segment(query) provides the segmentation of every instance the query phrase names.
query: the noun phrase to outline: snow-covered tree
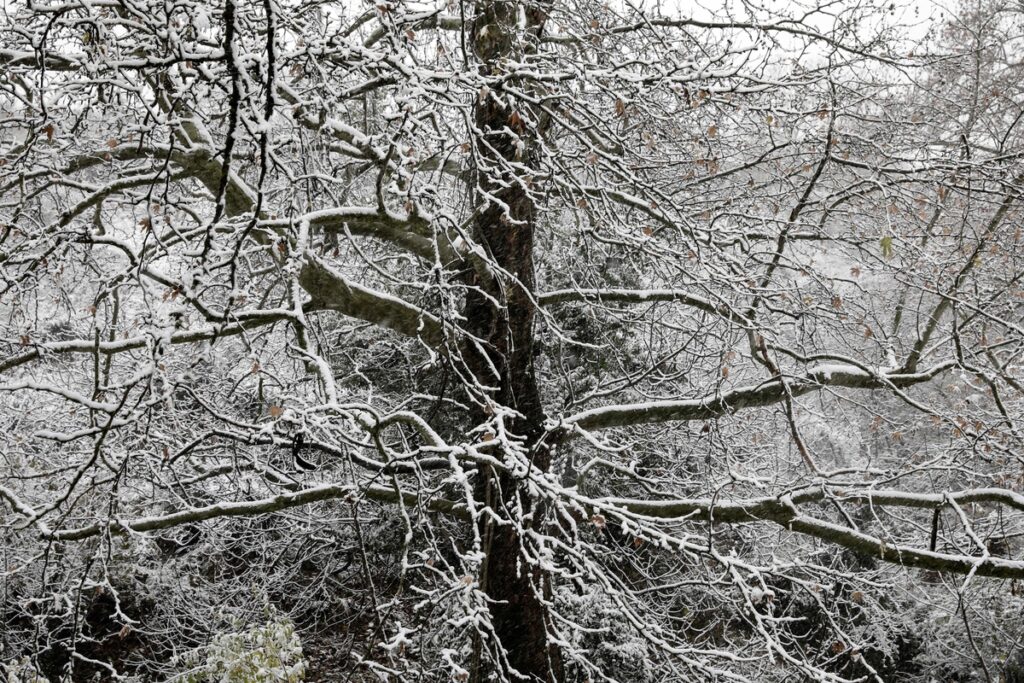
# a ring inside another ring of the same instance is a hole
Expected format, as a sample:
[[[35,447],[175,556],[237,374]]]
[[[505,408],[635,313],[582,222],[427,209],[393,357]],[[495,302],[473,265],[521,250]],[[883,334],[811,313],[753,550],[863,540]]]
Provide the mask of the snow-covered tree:
[[[1021,196],[1024,185],[1019,5],[993,0],[915,15],[884,2],[651,4],[540,0],[352,3],[302,0],[28,0],[0,8],[0,525],[3,535],[0,665],[55,680],[226,676],[231,665],[262,681],[283,666],[291,680],[635,681],[956,680],[1021,676],[1024,481]],[[214,663],[197,675],[194,652],[234,652]]]

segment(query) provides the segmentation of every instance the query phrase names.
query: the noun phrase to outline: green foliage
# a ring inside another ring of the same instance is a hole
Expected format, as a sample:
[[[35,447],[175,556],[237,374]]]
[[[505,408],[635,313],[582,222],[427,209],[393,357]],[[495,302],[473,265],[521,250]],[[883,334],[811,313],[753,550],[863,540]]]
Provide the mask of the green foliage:
[[[881,238],[880,243],[882,256],[886,259],[892,258],[893,252],[893,237],[888,235]]]
[[[197,653],[191,663],[194,667],[182,680],[186,683],[302,683],[306,667],[301,641],[291,621],[271,611],[264,624],[246,628],[243,623],[237,622],[233,632],[218,635],[206,650],[205,662],[196,662],[202,658]]]
[[[40,675],[29,658],[25,657],[6,662],[0,663],[0,683],[48,683],[47,679]]]

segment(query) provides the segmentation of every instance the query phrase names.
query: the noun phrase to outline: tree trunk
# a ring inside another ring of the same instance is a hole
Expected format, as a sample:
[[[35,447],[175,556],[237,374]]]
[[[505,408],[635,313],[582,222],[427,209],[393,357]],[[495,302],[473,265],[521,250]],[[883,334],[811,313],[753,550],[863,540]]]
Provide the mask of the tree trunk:
[[[478,156],[477,187],[499,200],[487,202],[474,221],[474,240],[487,251],[490,262],[512,277],[499,275],[496,281],[485,281],[471,274],[473,288],[467,296],[465,313],[471,333],[486,342],[486,356],[471,351],[466,356],[478,384],[493,387],[492,401],[514,409],[521,415],[505,427],[522,438],[532,466],[543,472],[550,468],[550,451],[540,442],[544,431],[544,413],[533,367],[535,307],[532,301],[535,288],[533,255],[536,209],[532,195],[510,169],[509,163],[529,164],[532,148],[544,125],[504,92],[484,92],[475,103],[475,122],[483,137],[476,146]],[[550,596],[549,578],[523,561],[522,539],[516,524],[496,525],[487,520],[481,529],[486,555],[480,579],[483,591],[494,601],[491,607],[493,630],[507,653],[507,666],[532,680],[557,681],[564,679],[559,651],[547,642],[546,613],[541,596]],[[497,73],[502,58],[530,52],[530,40],[538,38],[547,14],[541,5],[486,0],[478,5],[472,40],[484,75]],[[491,472],[477,481],[478,496],[507,519],[522,523],[517,506],[527,514],[534,505],[521,483],[508,475]],[[521,10],[526,16],[526,31],[517,35],[517,19]],[[479,666],[474,678],[484,681],[490,672]],[[540,524],[542,510],[533,509],[532,524]],[[503,304],[500,308],[489,301],[484,292]]]

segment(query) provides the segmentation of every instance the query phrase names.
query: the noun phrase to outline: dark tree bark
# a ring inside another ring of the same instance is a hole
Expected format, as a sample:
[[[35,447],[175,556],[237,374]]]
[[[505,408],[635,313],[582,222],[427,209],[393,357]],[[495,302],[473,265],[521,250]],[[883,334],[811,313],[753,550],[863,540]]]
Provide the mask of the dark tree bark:
[[[478,130],[476,174],[481,206],[473,226],[473,239],[485,249],[498,275],[489,281],[473,273],[464,311],[472,334],[485,342],[485,355],[470,349],[465,356],[478,385],[495,388],[488,396],[494,403],[517,410],[518,416],[505,427],[523,439],[523,447],[529,455],[531,466],[546,472],[551,464],[550,451],[542,442],[545,418],[534,370],[535,286],[533,251],[538,210],[527,182],[513,171],[511,164],[529,165],[533,145],[543,132],[543,121],[503,91],[482,92],[475,105],[475,122]],[[481,529],[486,555],[480,579],[483,591],[493,600],[491,611],[494,632],[507,654],[508,667],[534,680],[559,681],[564,678],[559,650],[548,643],[544,599],[550,595],[550,579],[524,561],[521,536],[516,524],[496,525],[488,519]],[[490,0],[479,3],[473,29],[473,43],[484,75],[498,74],[502,58],[529,55],[535,47],[546,17],[545,5]],[[492,472],[478,480],[478,495],[504,517],[523,520],[516,509],[531,514],[531,524],[542,524],[543,515],[514,477]],[[477,666],[476,680],[487,679],[487,667]],[[525,30],[517,27],[520,10],[526,17]]]

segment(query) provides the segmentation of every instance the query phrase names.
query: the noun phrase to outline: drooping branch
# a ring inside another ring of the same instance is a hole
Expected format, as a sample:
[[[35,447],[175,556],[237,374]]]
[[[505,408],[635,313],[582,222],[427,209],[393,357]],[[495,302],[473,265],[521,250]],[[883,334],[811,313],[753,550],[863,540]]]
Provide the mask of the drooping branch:
[[[837,500],[854,501],[878,507],[904,507],[939,510],[946,506],[973,503],[999,504],[1024,512],[1024,495],[1005,489],[975,489],[939,494],[926,494],[889,490],[826,490],[819,487],[777,496],[743,500],[683,499],[657,501],[609,498],[580,501],[590,510],[659,520],[676,519],[694,522],[736,524],[760,522],[772,522],[790,531],[811,537],[901,566],[947,572],[1008,579],[1024,579],[1024,561],[987,556],[955,555],[893,543],[859,530],[814,517],[800,510],[801,505],[820,502],[831,496]]]
[[[0,360],[0,373],[53,354],[72,354],[77,353],[110,356],[144,348],[153,341],[150,335],[136,335],[126,339],[109,341],[77,340],[30,343],[28,349]],[[282,313],[251,317],[239,322],[222,325],[209,325],[185,331],[175,332],[170,337],[171,343],[176,345],[201,342],[217,338],[237,335],[245,331],[288,319],[290,315]]]
[[[306,251],[298,283],[313,297],[313,308],[328,309],[414,337],[421,337],[434,347],[442,342],[441,324],[434,316],[392,295],[370,289],[353,282],[335,270],[310,251]],[[252,211],[255,204],[252,192],[239,177],[232,175],[227,187],[227,212],[230,217]],[[220,186],[220,168],[215,164],[208,164],[200,177],[207,189],[214,191]],[[394,223],[389,223],[389,229],[394,229]]]
[[[563,419],[562,426],[589,430],[657,423],[714,419],[743,409],[768,406],[785,400],[787,395],[795,397],[826,388],[871,389],[900,389],[927,382],[954,365],[951,361],[916,373],[870,372],[850,365],[824,365],[811,368],[802,376],[784,379],[774,378],[757,385],[746,386],[693,399],[660,401],[645,403],[610,405],[584,411]]]
[[[397,297],[367,288],[350,280],[312,253],[307,253],[305,263],[299,277],[300,284],[312,297],[312,306],[319,310],[333,310],[348,316],[367,321],[411,337],[419,337],[433,347],[439,346],[444,341],[443,326],[440,320],[431,314]]]
[[[400,493],[393,488],[381,486],[367,486],[332,484],[327,484],[294,492],[252,501],[216,503],[208,506],[185,510],[165,515],[124,520],[115,519],[83,527],[64,529],[44,534],[49,540],[70,541],[82,540],[108,532],[116,535],[131,532],[137,533],[165,529],[185,524],[230,517],[245,517],[271,513],[324,501],[348,498],[356,499],[361,497],[381,502],[400,503],[410,508],[420,507],[429,511],[465,516],[464,510],[456,503],[448,500],[435,498],[422,500],[412,493]]]
[[[281,231],[301,221],[308,221],[312,230],[334,233],[341,233],[347,229],[351,234],[377,238],[401,247],[429,261],[434,261],[434,246],[429,227],[431,221],[421,216],[400,216],[371,207],[357,206],[339,207],[313,212],[291,219],[262,220],[257,225],[262,228],[275,231]]]
[[[602,498],[596,504],[613,506],[652,518],[682,518],[726,523],[745,522],[783,517],[792,512],[796,506],[832,499],[880,507],[900,507],[933,510],[941,509],[953,502],[959,505],[985,503],[1004,506],[1024,513],[1024,495],[1008,489],[994,488],[983,488],[941,493],[921,493],[884,489],[856,489],[837,486],[814,486],[781,495],[742,500],[672,499],[650,501],[622,498]]]
[[[674,302],[698,309],[736,323],[747,326],[752,325],[751,321],[724,303],[717,303],[709,299],[680,290],[669,289],[634,290],[628,289],[608,288],[610,289],[566,289],[547,292],[538,296],[538,303],[542,306],[549,306],[561,303],[584,301],[595,303],[641,304],[663,302]]]

